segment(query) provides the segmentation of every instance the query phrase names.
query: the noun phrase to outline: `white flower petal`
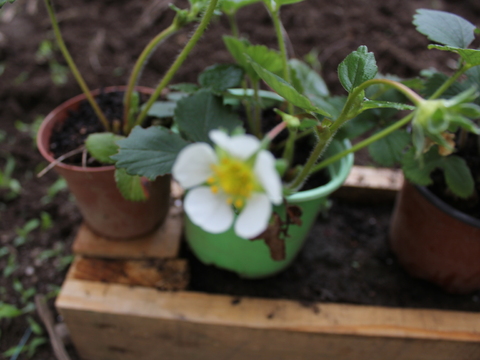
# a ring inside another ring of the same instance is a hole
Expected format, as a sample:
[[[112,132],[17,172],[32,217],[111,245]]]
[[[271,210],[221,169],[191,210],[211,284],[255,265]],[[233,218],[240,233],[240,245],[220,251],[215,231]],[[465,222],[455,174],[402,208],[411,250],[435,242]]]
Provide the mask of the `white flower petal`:
[[[229,153],[233,156],[239,159],[244,160],[248,159],[251,156],[260,148],[260,142],[255,136],[251,135],[239,135],[231,137],[219,130],[213,130],[209,132],[209,136],[215,144]]]
[[[210,130],[209,135],[210,139],[218,146],[222,148],[227,148],[230,141],[230,137],[224,132],[220,130]]]
[[[282,185],[280,177],[278,173],[275,168],[275,158],[269,151],[263,150],[258,153],[254,167],[255,174],[260,182],[263,188],[266,192],[270,200],[273,204],[278,205],[282,202]]]
[[[217,163],[217,157],[215,152],[211,146],[205,143],[195,143],[187,146],[181,150],[177,157],[172,169],[172,176],[179,182],[181,186],[187,189],[204,183],[212,173],[211,165]]]
[[[259,235],[267,228],[272,210],[272,205],[266,194],[260,193],[255,193],[248,201],[246,205],[241,212],[236,221],[234,227],[235,232],[238,236],[249,239]]]
[[[232,207],[227,204],[226,197],[225,195],[212,193],[209,187],[198,187],[188,192],[185,198],[184,205],[185,211],[193,223],[199,226],[204,230],[211,233],[220,233],[229,229],[233,222],[234,214]]]

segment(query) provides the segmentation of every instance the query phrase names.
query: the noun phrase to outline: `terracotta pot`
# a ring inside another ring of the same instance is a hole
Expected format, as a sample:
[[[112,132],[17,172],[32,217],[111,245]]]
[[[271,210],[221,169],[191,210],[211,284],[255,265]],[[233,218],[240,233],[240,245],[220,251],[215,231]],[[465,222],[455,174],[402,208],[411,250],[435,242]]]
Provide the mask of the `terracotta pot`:
[[[148,200],[143,202],[133,202],[124,199],[118,190],[114,178],[115,166],[108,166],[87,168],[60,163],[55,166],[55,170],[66,179],[69,189],[75,197],[79,208],[86,224],[91,230],[99,235],[113,239],[130,239],[149,234],[162,224],[167,214],[169,208],[170,186],[170,176],[163,176],[148,184],[150,195]],[[50,162],[55,161],[50,150],[50,139],[53,127],[66,119],[69,111],[78,109],[80,103],[86,97],[82,94],[67,101],[52,111],[44,120],[37,135],[37,145],[40,152],[45,159]],[[125,87],[111,87],[104,90],[106,92],[122,91]],[[152,93],[153,89],[143,88],[136,89],[143,93]],[[98,95],[98,90],[91,93]]]
[[[475,290],[480,289],[480,221],[455,209],[438,198],[425,188],[415,186],[406,182],[398,195],[390,230],[390,240],[391,246],[399,261],[411,275],[430,281],[439,285],[449,292],[458,293],[468,293]]]

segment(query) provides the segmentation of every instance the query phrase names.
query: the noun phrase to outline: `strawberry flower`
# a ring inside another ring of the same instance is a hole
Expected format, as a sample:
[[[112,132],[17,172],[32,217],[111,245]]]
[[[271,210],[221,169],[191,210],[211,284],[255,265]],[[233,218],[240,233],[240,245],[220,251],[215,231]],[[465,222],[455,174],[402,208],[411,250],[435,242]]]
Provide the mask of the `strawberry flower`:
[[[262,233],[267,227],[272,213],[272,204],[277,205],[282,202],[282,186],[280,178],[275,168],[275,160],[272,154],[266,150],[262,149],[260,141],[252,135],[237,135],[231,137],[219,130],[213,130],[208,134],[215,145],[215,149],[205,143],[196,143],[188,145],[180,152],[172,169],[173,176],[185,189],[189,189],[184,202],[184,209],[193,223],[211,233],[220,233],[226,231],[234,224],[234,230],[237,235],[247,239],[255,237]]]

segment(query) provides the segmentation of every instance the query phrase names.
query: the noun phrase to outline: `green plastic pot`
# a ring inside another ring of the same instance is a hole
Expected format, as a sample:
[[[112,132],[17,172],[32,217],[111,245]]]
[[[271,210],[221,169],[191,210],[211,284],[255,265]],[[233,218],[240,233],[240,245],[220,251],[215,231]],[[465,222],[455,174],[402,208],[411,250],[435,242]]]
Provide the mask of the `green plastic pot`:
[[[294,259],[301,249],[319,211],[326,208],[328,196],[342,185],[349,173],[353,164],[353,154],[350,154],[328,167],[331,180],[326,184],[314,189],[299,192],[287,197],[288,203],[300,206],[302,210],[302,226],[291,225],[289,229],[290,237],[286,239],[286,258],[281,261],[276,261],[271,258],[269,249],[263,240],[250,241],[237,236],[234,232],[233,227],[223,233],[217,234],[212,234],[205,231],[191,222],[186,215],[185,230],[186,239],[192,251],[200,261],[207,265],[214,265],[220,268],[232,271],[245,278],[261,278],[271,276],[285,269]],[[335,154],[351,146],[349,140],[341,142],[333,141],[327,150],[327,155]],[[282,218],[286,210],[282,205],[275,208]]]

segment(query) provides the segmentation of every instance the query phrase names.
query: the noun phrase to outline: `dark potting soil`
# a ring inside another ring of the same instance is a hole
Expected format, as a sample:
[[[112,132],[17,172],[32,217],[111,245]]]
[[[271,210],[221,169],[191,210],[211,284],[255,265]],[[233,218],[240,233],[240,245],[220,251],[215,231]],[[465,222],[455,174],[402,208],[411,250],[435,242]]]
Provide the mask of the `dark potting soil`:
[[[472,174],[474,181],[474,191],[473,195],[465,199],[460,198],[452,193],[448,188],[443,172],[438,170],[432,173],[433,185],[429,186],[428,189],[445,202],[455,208],[475,218],[480,219],[480,137],[473,134],[468,134],[462,147],[457,147],[455,155],[459,156],[465,160]]]
[[[88,101],[86,99],[80,102],[78,109],[68,111],[69,116],[64,121],[53,128],[50,140],[50,149],[56,159],[75,150],[80,149],[84,146],[85,141],[89,135],[94,133],[105,132],[105,129]],[[102,91],[95,99],[112,128],[116,122],[121,133],[121,119],[123,119],[123,98],[124,92],[112,92],[106,93]],[[76,154],[65,158],[63,162],[69,164],[78,165],[82,165],[82,152]],[[103,165],[92,159],[87,159],[88,166],[99,166]]]
[[[436,286],[425,281],[413,278],[405,273],[390,250],[387,236],[392,204],[379,204],[375,205],[355,204],[334,199],[333,205],[328,214],[320,214],[307,239],[305,246],[290,267],[273,277],[254,280],[241,278],[235,274],[215,267],[202,264],[188,249],[188,245],[184,244],[182,253],[189,261],[191,268],[191,281],[189,290],[210,293],[231,295],[236,303],[243,297],[256,297],[289,299],[299,301],[307,305],[316,302],[330,302],[399,307],[441,309],[469,311],[480,311],[480,291],[466,295],[458,295],[448,294]]]

